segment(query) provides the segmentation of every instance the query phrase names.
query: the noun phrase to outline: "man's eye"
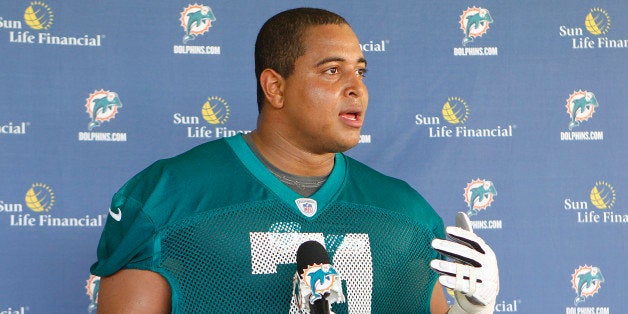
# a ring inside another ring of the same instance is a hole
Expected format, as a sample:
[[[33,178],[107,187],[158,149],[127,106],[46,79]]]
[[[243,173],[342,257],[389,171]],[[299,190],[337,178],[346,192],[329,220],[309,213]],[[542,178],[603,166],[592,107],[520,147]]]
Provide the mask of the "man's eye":
[[[363,77],[365,77],[367,72],[369,71],[366,69],[357,69],[356,72],[357,75]]]
[[[331,68],[327,70],[324,72],[327,74],[336,74],[338,73],[338,69],[336,68]]]

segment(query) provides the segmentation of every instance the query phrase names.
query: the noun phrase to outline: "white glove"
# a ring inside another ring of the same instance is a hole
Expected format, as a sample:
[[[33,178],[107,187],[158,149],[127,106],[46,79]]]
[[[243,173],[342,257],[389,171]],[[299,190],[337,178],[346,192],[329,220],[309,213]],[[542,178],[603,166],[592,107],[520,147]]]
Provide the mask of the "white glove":
[[[432,247],[437,251],[453,259],[453,262],[434,259],[429,265],[440,274],[439,281],[442,285],[454,290],[455,303],[450,309],[448,313],[453,314],[463,313],[472,314],[488,314],[493,313],[499,288],[499,277],[496,257],[492,249],[479,237],[472,230],[469,219],[465,213],[458,213],[456,220],[456,227],[447,226],[446,231],[451,241],[438,239],[432,240]]]

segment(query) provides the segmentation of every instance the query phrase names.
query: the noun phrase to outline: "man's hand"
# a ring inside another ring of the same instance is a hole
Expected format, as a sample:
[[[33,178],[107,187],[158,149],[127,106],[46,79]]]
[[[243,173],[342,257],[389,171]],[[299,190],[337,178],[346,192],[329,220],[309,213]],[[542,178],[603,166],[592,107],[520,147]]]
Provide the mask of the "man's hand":
[[[499,277],[496,257],[492,249],[479,237],[473,232],[468,217],[463,213],[458,213],[456,220],[456,227],[447,227],[446,232],[451,240],[434,239],[431,246],[439,252],[453,259],[454,261],[432,260],[430,266],[441,275],[438,280],[442,285],[454,290],[456,302],[448,313],[475,313],[480,314],[493,313],[497,295],[499,291]]]

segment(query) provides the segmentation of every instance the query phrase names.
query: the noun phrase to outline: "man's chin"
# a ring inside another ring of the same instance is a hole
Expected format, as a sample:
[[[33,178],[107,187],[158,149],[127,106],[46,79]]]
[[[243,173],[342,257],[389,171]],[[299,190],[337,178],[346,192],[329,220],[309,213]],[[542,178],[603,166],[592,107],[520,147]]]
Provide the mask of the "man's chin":
[[[347,139],[341,142],[338,142],[337,145],[336,152],[344,152],[358,145],[360,137],[359,138],[359,134],[356,138]]]

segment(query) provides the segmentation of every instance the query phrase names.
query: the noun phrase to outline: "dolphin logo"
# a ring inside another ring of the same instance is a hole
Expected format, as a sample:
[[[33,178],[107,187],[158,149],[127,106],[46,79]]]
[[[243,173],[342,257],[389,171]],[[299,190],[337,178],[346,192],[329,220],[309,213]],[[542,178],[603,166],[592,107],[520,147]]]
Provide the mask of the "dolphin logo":
[[[585,290],[590,290],[605,280],[602,273],[598,267],[592,267],[590,270],[577,274],[577,283],[576,292],[577,296],[574,301],[574,305],[576,306],[580,303],[584,302],[586,296],[592,295],[592,293],[584,293]],[[597,291],[596,287],[595,291]]]
[[[475,10],[463,17],[466,27],[462,30],[464,30],[465,36],[462,41],[463,46],[465,46],[469,43],[474,41],[473,37],[481,36],[483,32],[479,34],[472,34],[473,32],[477,33],[477,30],[488,29],[488,24],[493,22],[490,12],[486,9],[480,8],[473,8],[477,10]],[[465,15],[467,12],[471,12],[466,10]]]
[[[480,209],[486,208],[484,207],[476,206],[492,196],[497,195],[497,193],[492,181],[484,181],[481,185],[472,187],[468,190],[470,194],[468,198],[468,205],[469,209],[467,214],[470,216],[477,215]]]
[[[122,107],[122,103],[121,103],[117,93],[113,92],[107,92],[105,97],[98,98],[91,101],[91,111],[87,111],[90,113],[91,120],[88,125],[88,129],[91,131],[94,127],[100,126],[103,120],[104,119],[99,119],[99,115],[105,114],[110,112],[117,108]]]
[[[187,23],[185,27],[186,34],[183,38],[183,43],[185,44],[190,41],[195,39],[197,35],[192,33],[191,32],[192,28],[196,27],[200,27],[204,24],[209,23],[216,20],[216,19],[210,7],[208,6],[201,6],[200,10],[193,11],[186,14],[187,19]]]
[[[324,295],[319,292],[328,292],[333,286],[335,278],[338,274],[334,268],[330,265],[322,265],[318,267],[308,269],[307,275],[304,277],[307,277],[309,286],[311,287],[312,293],[310,297],[310,302],[312,303],[317,300],[321,299]]]
[[[579,125],[581,120],[586,120],[588,117],[585,118],[579,117],[591,111],[591,115],[595,107],[598,107],[598,103],[595,95],[591,92],[583,92],[584,96],[576,99],[572,98],[567,105],[569,110],[570,116],[569,130],[572,130],[574,127]]]

